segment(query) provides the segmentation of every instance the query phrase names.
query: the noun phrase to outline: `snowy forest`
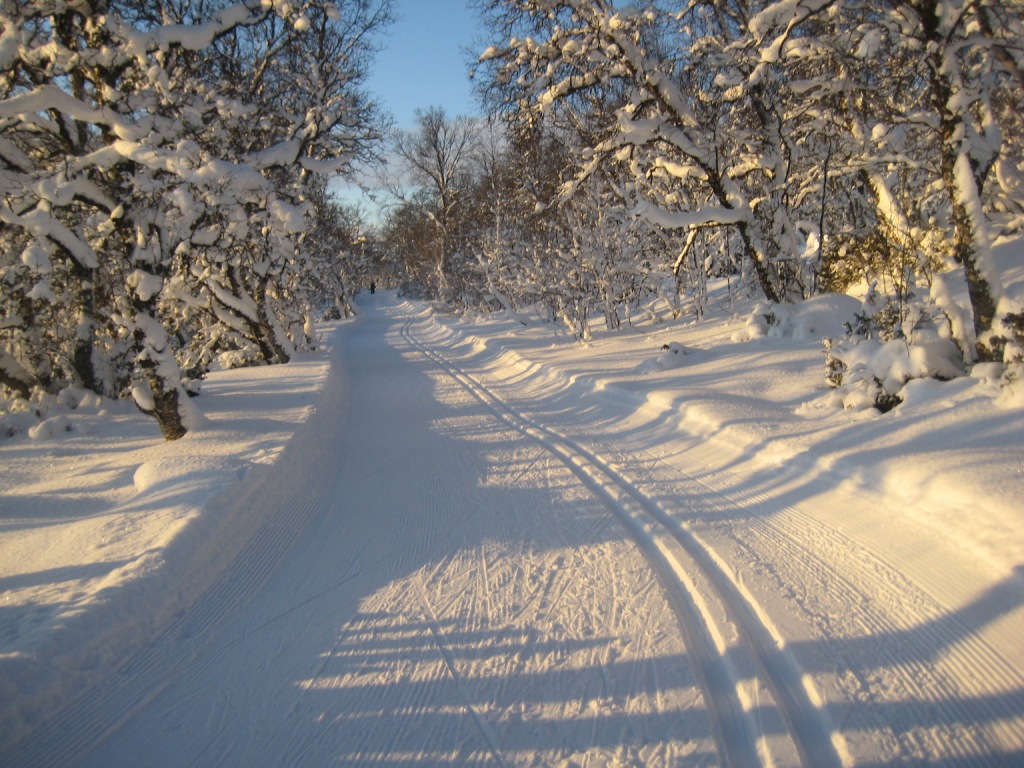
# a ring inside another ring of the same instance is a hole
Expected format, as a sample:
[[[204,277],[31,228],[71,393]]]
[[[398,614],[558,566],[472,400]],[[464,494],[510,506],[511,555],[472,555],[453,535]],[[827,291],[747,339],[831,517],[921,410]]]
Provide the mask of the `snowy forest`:
[[[371,281],[463,311],[535,311],[584,341],[597,323],[611,331],[654,307],[667,316],[701,318],[709,279],[728,278],[737,294],[755,300],[766,329],[782,315],[776,307],[865,285],[869,307],[845,338],[827,340],[826,372],[834,385],[850,387],[883,410],[897,405],[899,387],[910,377],[954,378],[978,364],[1004,365],[1006,379],[1024,375],[1024,310],[1004,292],[992,245],[1024,228],[1024,14],[1018,0],[649,0],[629,4],[598,0],[474,0],[489,40],[468,63],[486,118],[448,115],[438,107],[421,109],[414,130],[395,131],[364,85],[380,36],[393,17],[388,0],[338,0],[332,3],[270,0],[1,0],[0,10],[0,376],[8,411],[29,410],[72,391],[129,398],[155,418],[167,440],[185,435],[193,415],[189,395],[209,370],[283,362],[315,342],[315,321],[349,313],[349,297]],[[359,167],[379,167],[393,201],[373,224],[332,195],[332,181],[352,177]]]

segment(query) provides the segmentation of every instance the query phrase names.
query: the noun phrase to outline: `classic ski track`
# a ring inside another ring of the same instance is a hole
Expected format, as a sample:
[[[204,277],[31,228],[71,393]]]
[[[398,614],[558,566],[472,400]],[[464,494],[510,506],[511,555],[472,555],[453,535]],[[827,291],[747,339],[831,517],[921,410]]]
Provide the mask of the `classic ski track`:
[[[698,538],[601,458],[565,436],[522,415],[454,362],[416,337],[413,328],[417,319],[408,319],[402,329],[403,337],[460,383],[501,421],[537,441],[560,459],[610,506],[661,577],[687,640],[687,646],[695,660],[709,712],[716,724],[719,752],[725,762],[733,766],[762,764],[755,745],[759,726],[738,700],[736,675],[712,635],[718,633],[698,591],[673,550],[678,545],[702,573],[751,648],[784,719],[803,764],[812,768],[844,765],[836,744],[842,739],[830,728],[825,715],[813,701],[820,700],[810,681],[781,646],[781,640],[764,615]]]
[[[812,583],[841,607],[843,616],[854,621],[869,637],[899,636],[913,630],[926,647],[935,649],[935,658],[921,660],[901,651],[900,642],[875,644],[872,656],[896,676],[889,685],[904,690],[901,705],[921,713],[921,722],[942,723],[942,728],[917,727],[894,732],[905,759],[921,759],[922,751],[932,759],[949,758],[964,766],[989,766],[995,757],[1024,743],[1024,674],[969,626],[955,620],[942,621],[949,611],[888,562],[824,521],[784,504],[785,515],[748,515],[740,530],[734,525],[727,530],[730,542],[751,552],[751,562],[770,568],[781,586]],[[640,444],[624,449],[598,444],[598,456],[621,453],[627,457],[645,454],[652,464],[728,503],[732,499],[737,509],[779,504],[762,492],[737,492],[722,475],[692,456],[678,454],[666,459]],[[804,603],[795,603],[825,639],[833,635],[832,617],[816,616]],[[787,556],[765,558],[750,542],[760,538],[764,552],[785,547]],[[1009,691],[1002,697],[985,697],[986,690]],[[866,690],[876,687],[855,672],[858,681]],[[788,569],[789,581],[778,574],[779,569]],[[616,464],[603,458],[608,467],[617,471]],[[703,510],[698,502],[693,511],[699,516]],[[979,700],[964,704],[973,695]],[[707,508],[712,517],[718,510]]]
[[[1007,689],[1024,691],[1024,676],[970,628],[941,620],[946,610],[896,568],[833,527],[812,516],[787,506],[787,516],[750,515],[743,523],[743,533],[770,544],[764,550],[786,549],[786,556],[773,558],[773,567],[788,567],[791,573],[798,573],[802,582],[815,582],[869,637],[898,636],[911,630],[942,658],[930,663],[900,655],[889,643],[877,643],[873,651],[908,693],[905,706],[932,713],[931,720],[963,724],[943,735],[925,730],[897,735],[912,757],[915,746],[912,739],[926,739],[932,757],[952,756],[966,766],[990,766],[992,757],[1011,745],[1024,743],[1024,694],[1010,695],[1001,707],[994,703],[975,703],[988,717],[979,725],[979,709],[971,710],[960,702],[973,691],[964,691],[964,682],[950,675],[949,666],[969,670],[976,691]],[[685,462],[671,462],[688,477],[714,478],[707,466],[689,457]],[[697,478],[689,481],[727,500],[738,495],[723,484]],[[835,629],[798,602],[810,622],[827,638]],[[763,493],[747,493],[736,503],[746,507],[772,503]],[[835,565],[857,562],[856,574],[844,573]],[[752,545],[734,531],[729,532],[737,545],[749,549]],[[665,460],[640,447],[656,463],[665,464]],[[828,551],[820,554],[807,544],[808,540]],[[883,611],[874,608],[880,601],[890,610]],[[764,557],[754,553],[753,560],[764,564]],[[837,554],[826,559],[826,552]],[[904,610],[909,603],[913,612]]]

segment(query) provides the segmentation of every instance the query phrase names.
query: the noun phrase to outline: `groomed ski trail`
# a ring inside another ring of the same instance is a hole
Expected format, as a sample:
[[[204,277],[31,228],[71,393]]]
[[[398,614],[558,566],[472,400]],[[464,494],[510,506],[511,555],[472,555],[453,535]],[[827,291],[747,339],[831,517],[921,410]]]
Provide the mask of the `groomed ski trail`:
[[[954,567],[936,574],[893,543],[914,539],[890,533],[876,499],[821,477],[807,481],[800,466],[755,467],[672,424],[672,404],[630,401],[628,393],[570,377],[436,318],[425,306],[383,293],[370,300],[360,320],[333,328],[327,339],[332,371],[312,416],[268,472],[206,512],[227,521],[197,555],[222,574],[149,643],[41,725],[0,762],[20,766],[383,766],[844,766],[907,763],[962,768],[1024,763],[1024,676],[1012,651],[1019,638],[1002,619],[1021,602],[1016,584],[1001,583],[979,595]]]
[[[784,642],[765,616],[692,533],[608,463],[573,440],[524,416],[451,360],[415,337],[416,321],[410,320],[403,328],[403,334],[424,354],[436,361],[505,423],[537,441],[559,458],[607,503],[658,573],[676,612],[703,682],[705,700],[716,726],[720,752],[728,766],[749,766],[761,764],[755,745],[761,736],[758,721],[747,713],[741,701],[737,673],[727,657],[729,650],[706,600],[710,598],[697,589],[693,579],[704,577],[730,619],[738,624],[789,730],[803,765],[825,768],[851,762],[840,737],[833,730],[815,702],[821,698],[782,647]],[[766,755],[764,761],[770,764],[773,757]]]
[[[608,510],[548,449],[499,420],[402,332],[411,308],[382,296],[358,322],[340,326],[330,336],[332,373],[312,417],[263,480],[210,514],[240,515],[261,521],[247,540],[233,542],[220,579],[146,646],[5,755],[5,765],[32,766],[99,766],[518,765],[717,765],[730,762],[713,738],[718,713],[710,712],[674,614],[655,574]],[[758,763],[750,745],[743,765]]]
[[[982,591],[971,587],[969,554],[961,561],[954,542],[926,538],[898,518],[886,517],[885,501],[824,475],[805,477],[800,461],[790,467],[760,466],[682,429],[670,430],[671,409],[662,399],[633,401],[629,392],[548,369],[491,340],[462,334],[457,329],[424,317],[418,328],[433,354],[443,357],[456,376],[460,367],[473,368],[473,379],[464,382],[501,415],[544,442],[553,444],[614,496],[626,496],[674,532],[694,560],[689,574],[704,573],[710,588],[696,580],[695,606],[704,598],[702,616],[710,628],[717,619],[722,634],[735,627],[733,642],[752,649],[759,669],[740,673],[739,691],[750,710],[765,711],[764,700],[755,705],[759,674],[777,699],[771,705],[790,726],[802,715],[812,715],[792,735],[804,765],[913,761],[952,766],[1002,766],[1024,760],[1024,670],[1014,664],[1020,633],[1000,618],[1021,604],[1021,590],[1014,577]],[[915,557],[914,546],[946,548],[948,568],[937,570]],[[743,652],[733,646],[725,656],[742,667]],[[651,427],[668,436],[663,443],[651,442]],[[648,523],[638,530],[643,538],[658,528]]]

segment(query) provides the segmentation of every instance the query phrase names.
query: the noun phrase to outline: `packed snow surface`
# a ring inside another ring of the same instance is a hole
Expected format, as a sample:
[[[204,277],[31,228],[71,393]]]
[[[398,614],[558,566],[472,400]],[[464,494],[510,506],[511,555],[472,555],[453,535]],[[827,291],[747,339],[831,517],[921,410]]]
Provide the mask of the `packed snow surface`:
[[[650,323],[581,344],[540,323],[446,318],[392,293],[364,296],[359,318],[322,328],[319,349],[285,366],[219,372],[209,378],[198,401],[207,421],[178,442],[162,443],[154,424],[129,407],[71,393],[41,423],[29,414],[10,415],[0,445],[0,764],[7,766],[551,765],[556,766],[841,766],[909,763],[954,766],[1024,764],[1024,408],[999,395],[998,371],[945,383],[922,378],[897,409],[844,411],[828,393],[817,331],[837,306],[810,307],[787,334],[757,333],[722,307],[703,323]]]

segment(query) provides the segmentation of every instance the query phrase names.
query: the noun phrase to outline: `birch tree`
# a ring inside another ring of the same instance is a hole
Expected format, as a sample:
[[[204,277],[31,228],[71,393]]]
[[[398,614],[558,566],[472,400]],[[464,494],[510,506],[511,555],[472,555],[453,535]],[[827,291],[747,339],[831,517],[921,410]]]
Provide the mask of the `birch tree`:
[[[421,210],[436,230],[431,259],[433,266],[431,280],[438,296],[448,299],[451,295],[452,261],[459,248],[460,208],[465,205],[469,190],[470,166],[477,137],[477,129],[472,120],[466,117],[449,118],[441,107],[416,111],[416,126],[413,130],[399,134],[395,144],[395,152],[410,185],[418,191]]]
[[[372,48],[368,36],[389,19],[387,1],[353,0],[337,3],[106,2],[5,1],[2,5],[0,44],[0,217],[5,254],[20,248],[20,266],[5,259],[25,288],[17,297],[58,304],[75,315],[74,382],[96,387],[98,363],[120,364],[112,355],[99,362],[98,337],[130,342],[134,360],[131,389],[139,407],[154,415],[168,440],[184,435],[193,412],[183,391],[176,351],[184,332],[178,308],[204,302],[221,307],[215,316],[266,347],[264,358],[287,359],[287,337],[273,301],[282,277],[301,256],[301,237],[309,212],[303,189],[312,175],[344,172],[354,157],[379,138],[375,108],[359,91]],[[38,365],[32,370],[28,324],[5,296],[4,381],[47,386]],[[59,295],[46,289],[56,263],[69,275]],[[103,289],[105,302],[98,308],[97,291]],[[68,355],[54,351],[55,363]]]

